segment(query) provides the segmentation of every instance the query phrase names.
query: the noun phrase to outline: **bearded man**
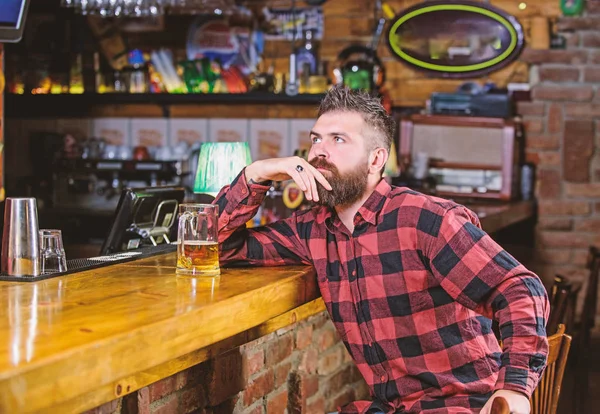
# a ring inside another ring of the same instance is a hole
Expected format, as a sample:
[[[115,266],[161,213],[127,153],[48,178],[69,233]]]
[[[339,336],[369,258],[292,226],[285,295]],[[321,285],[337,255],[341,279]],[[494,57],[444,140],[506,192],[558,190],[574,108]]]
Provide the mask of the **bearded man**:
[[[307,161],[297,156],[257,161],[246,167],[214,200],[220,206],[219,237],[222,264],[241,264],[261,266],[306,264],[314,266],[322,296],[335,327],[370,389],[372,401],[356,401],[342,408],[340,412],[381,413],[450,413],[489,412],[492,399],[501,395],[508,401],[512,413],[530,413],[529,398],[546,364],[548,345],[545,329],[549,306],[546,292],[539,278],[514,259],[482,230],[477,216],[465,207],[450,201],[418,193],[407,188],[391,187],[382,177],[394,135],[395,123],[375,97],[341,87],[333,87],[323,99],[311,134],[312,144]],[[295,213],[289,218],[262,227],[247,229],[245,223],[255,215],[272,181],[294,180],[315,204],[313,208]],[[502,350],[491,328],[493,319],[498,322],[502,338]]]

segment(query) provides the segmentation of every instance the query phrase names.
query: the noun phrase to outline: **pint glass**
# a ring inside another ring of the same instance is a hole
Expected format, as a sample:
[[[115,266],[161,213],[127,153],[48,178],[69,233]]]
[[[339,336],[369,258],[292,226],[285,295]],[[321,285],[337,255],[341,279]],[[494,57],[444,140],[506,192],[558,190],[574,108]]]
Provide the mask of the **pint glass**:
[[[180,204],[179,209],[177,260],[177,266],[176,273],[180,275],[195,276],[216,276],[220,274],[218,247],[218,206],[210,204]]]

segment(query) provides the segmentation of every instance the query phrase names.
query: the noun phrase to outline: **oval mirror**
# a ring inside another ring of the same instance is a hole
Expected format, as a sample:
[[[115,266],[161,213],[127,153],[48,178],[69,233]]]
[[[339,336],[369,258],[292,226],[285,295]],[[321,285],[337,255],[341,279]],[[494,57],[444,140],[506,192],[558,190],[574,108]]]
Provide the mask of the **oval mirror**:
[[[515,18],[498,9],[483,3],[466,1],[428,1],[406,9],[391,22],[387,37],[389,46],[394,56],[413,67],[441,77],[474,77],[494,71],[516,59],[521,51],[524,43],[522,27]]]

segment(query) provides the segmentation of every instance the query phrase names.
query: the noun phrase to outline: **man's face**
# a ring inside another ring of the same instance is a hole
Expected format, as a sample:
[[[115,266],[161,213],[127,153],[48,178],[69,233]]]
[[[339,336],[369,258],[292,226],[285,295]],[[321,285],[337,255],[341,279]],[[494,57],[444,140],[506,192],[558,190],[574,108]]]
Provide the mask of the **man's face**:
[[[337,112],[325,114],[318,118],[311,132],[312,145],[308,157],[310,163],[322,173],[332,186],[332,192],[325,189],[317,181],[317,187],[319,198],[319,203],[331,207],[338,205],[348,205],[360,199],[366,191],[368,176],[368,158],[367,143],[364,136],[364,131],[367,127],[361,115],[353,112]]]

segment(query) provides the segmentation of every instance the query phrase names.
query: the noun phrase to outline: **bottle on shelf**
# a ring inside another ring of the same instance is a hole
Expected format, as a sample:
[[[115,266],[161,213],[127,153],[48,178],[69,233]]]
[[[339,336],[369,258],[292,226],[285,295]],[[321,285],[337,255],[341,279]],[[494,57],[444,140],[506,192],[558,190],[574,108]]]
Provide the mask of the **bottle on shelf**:
[[[309,77],[317,74],[317,66],[318,62],[317,51],[317,46],[313,41],[314,34],[313,30],[306,30],[304,33],[304,42],[302,46],[296,50],[296,62],[298,77],[300,83],[300,87],[299,89],[301,93],[305,93],[308,91]]]
[[[325,93],[328,89],[331,82],[327,75],[328,75],[328,66],[326,61],[320,61],[318,64],[318,69],[316,74],[309,76],[307,89],[306,92],[312,94],[318,94]]]
[[[74,58],[72,62],[70,71],[69,90],[69,94],[81,94],[84,92],[83,75],[82,55],[79,53],[77,53]]]
[[[128,69],[129,79],[129,93],[144,93],[148,92],[148,70],[143,54],[138,48],[129,52],[129,65]]]

